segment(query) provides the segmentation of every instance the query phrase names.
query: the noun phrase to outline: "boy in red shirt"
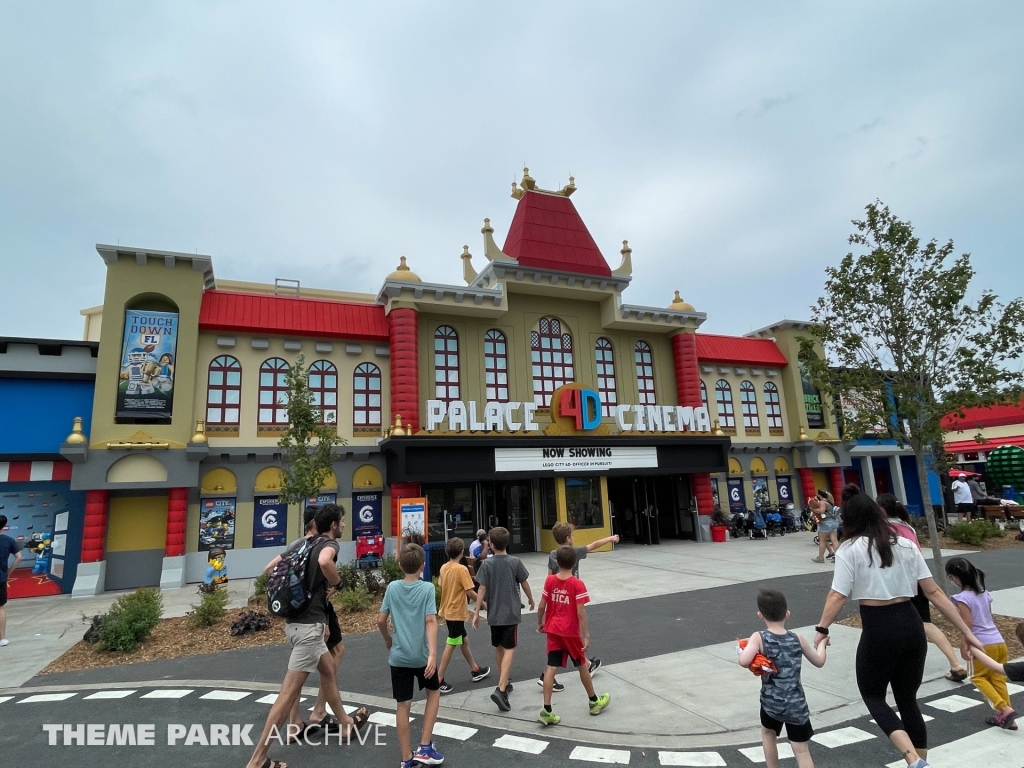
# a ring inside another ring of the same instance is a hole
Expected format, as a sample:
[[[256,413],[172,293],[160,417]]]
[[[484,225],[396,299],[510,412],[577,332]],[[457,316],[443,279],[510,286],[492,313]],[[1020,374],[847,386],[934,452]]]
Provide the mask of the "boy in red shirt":
[[[610,704],[610,694],[606,693],[599,696],[595,693],[585,654],[589,646],[589,630],[585,608],[589,600],[586,585],[571,572],[576,563],[576,553],[572,546],[560,546],[555,555],[559,573],[546,577],[538,610],[538,632],[547,633],[547,664],[543,679],[544,707],[537,720],[546,726],[560,723],[560,717],[552,712],[551,701],[557,667],[565,667],[570,659],[579,672],[581,681],[588,695],[590,715],[598,715]]]

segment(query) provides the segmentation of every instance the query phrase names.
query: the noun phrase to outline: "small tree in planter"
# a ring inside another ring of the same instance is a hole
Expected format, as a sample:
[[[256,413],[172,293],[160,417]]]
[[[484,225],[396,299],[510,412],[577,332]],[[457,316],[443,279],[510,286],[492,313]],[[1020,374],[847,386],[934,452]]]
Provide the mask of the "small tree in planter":
[[[300,354],[286,376],[287,402],[281,404],[287,408],[289,424],[287,431],[278,444],[283,450],[284,465],[283,469],[284,479],[279,496],[284,503],[304,504],[309,497],[317,495],[331,470],[333,459],[332,448],[347,443],[338,433],[335,421],[324,421],[321,409],[314,405],[314,397],[309,388],[308,377],[304,363],[304,356]]]

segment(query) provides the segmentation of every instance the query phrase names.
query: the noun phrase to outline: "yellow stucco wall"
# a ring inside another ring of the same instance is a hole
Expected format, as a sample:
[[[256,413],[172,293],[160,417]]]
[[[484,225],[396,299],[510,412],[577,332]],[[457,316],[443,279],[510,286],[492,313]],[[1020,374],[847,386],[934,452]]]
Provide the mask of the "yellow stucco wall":
[[[112,552],[164,549],[166,541],[167,503],[167,496],[121,497],[110,497],[107,539],[106,550]]]

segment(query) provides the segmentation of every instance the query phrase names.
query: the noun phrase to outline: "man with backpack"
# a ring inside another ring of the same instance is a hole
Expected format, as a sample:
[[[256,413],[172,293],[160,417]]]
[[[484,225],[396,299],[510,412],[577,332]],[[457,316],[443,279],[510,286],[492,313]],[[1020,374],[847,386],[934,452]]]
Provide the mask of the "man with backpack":
[[[282,768],[282,764],[268,758],[269,744],[282,734],[281,729],[300,697],[302,687],[312,671],[318,670],[327,701],[337,718],[346,740],[368,720],[369,714],[364,708],[356,712],[354,717],[348,716],[343,708],[334,673],[334,661],[326,645],[329,634],[327,611],[327,591],[337,587],[341,580],[335,563],[339,548],[336,542],[342,532],[342,510],[338,505],[328,504],[318,510],[315,517],[316,536],[274,560],[268,569],[271,573],[268,597],[272,613],[286,617],[285,633],[292,647],[288,668],[277,699],[271,708],[259,740],[246,768]]]

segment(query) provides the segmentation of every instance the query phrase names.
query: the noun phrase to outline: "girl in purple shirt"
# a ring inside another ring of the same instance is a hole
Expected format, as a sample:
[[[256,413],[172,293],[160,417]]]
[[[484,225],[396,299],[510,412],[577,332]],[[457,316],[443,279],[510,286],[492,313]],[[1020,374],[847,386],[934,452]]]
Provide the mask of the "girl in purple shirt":
[[[961,589],[960,593],[951,596],[965,622],[984,646],[985,654],[1002,665],[1008,658],[1007,646],[994,622],[991,612],[992,597],[985,587],[984,573],[963,557],[954,557],[945,564],[945,571],[950,581]],[[1017,714],[1010,705],[1005,676],[985,666],[980,669],[976,668],[971,680],[999,713],[994,717],[985,718],[987,724],[1017,731],[1015,721]],[[967,644],[962,642],[961,651],[964,658],[969,658]]]

